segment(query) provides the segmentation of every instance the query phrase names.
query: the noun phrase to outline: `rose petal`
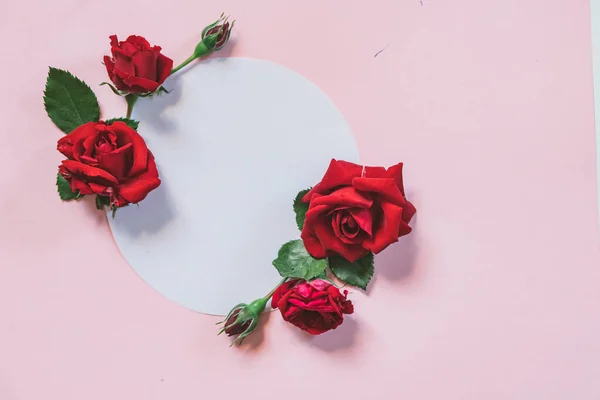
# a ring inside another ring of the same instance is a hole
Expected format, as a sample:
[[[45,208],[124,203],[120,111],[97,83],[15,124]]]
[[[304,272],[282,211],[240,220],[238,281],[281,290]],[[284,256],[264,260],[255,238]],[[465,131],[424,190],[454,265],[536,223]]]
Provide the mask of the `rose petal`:
[[[153,92],[161,85],[157,82],[146,78],[134,76],[123,77],[123,82],[130,87],[131,91],[135,93]]]
[[[73,150],[74,143],[79,142],[91,136],[93,137],[96,135],[95,122],[90,122],[80,126],[76,128],[70,133],[60,138],[57,143],[57,150],[70,159],[74,159]]]
[[[86,178],[90,181],[107,185],[105,186],[117,185],[118,183],[117,179],[109,173],[99,168],[93,167],[74,160],[63,160],[62,164],[66,170],[68,170],[71,174]]]
[[[362,171],[362,166],[349,162],[332,159],[326,172],[321,181],[302,198],[302,201],[306,203],[310,202],[315,193],[325,194],[335,187],[351,185],[353,178],[361,175]]]
[[[280,300],[286,292],[287,293],[299,280],[297,279],[294,279],[287,281],[282,284],[277,288],[272,297],[271,303],[271,307],[273,308],[277,308]]]
[[[132,145],[132,164],[128,171],[124,171],[128,177],[132,177],[142,173],[147,169],[149,153],[146,143],[139,133],[128,126],[123,122],[117,121],[113,123],[112,128],[117,136],[119,145],[124,146],[129,143]]]
[[[403,163],[399,163],[387,169],[386,176],[395,180],[396,184],[403,196],[405,196],[405,192],[403,184]]]
[[[370,236],[372,236],[372,214],[369,209],[359,208],[354,208],[349,210],[349,212],[352,216],[361,229],[365,232]]]
[[[133,56],[132,60],[135,70],[135,75],[139,77],[148,79],[157,82],[157,74],[156,67],[158,54],[152,51],[139,51]]]
[[[92,188],[77,176],[72,176],[70,179],[70,185],[72,192],[74,192],[79,191],[81,195],[86,195],[93,194],[94,192]]]
[[[312,231],[304,233],[304,229],[301,237],[306,248],[308,253],[313,257],[318,259],[322,259],[327,256],[326,251],[321,244],[317,238],[313,235]]]
[[[366,193],[361,193],[354,188],[349,186],[350,187],[345,187],[326,195],[315,195],[310,203],[309,212],[311,208],[324,205],[337,208],[342,207],[364,208],[368,209],[372,206],[373,201]]]
[[[410,233],[411,229],[403,220],[403,208],[388,202],[384,202],[380,205],[382,212],[377,225],[377,229],[374,233],[373,237],[364,240],[362,246],[376,254],[387,248],[391,244],[398,241],[398,237]]]
[[[383,195],[388,200],[400,206],[406,205],[406,200],[400,191],[394,179],[390,178],[363,178],[359,177],[353,179],[352,186],[359,191],[374,192]]]
[[[150,152],[148,152],[148,163],[147,170],[138,176],[133,178],[127,182],[118,186],[117,191],[118,194],[130,203],[137,203],[144,199],[149,192],[157,188],[161,182],[159,178],[154,158]]]
[[[120,48],[113,48],[112,54],[113,52],[114,65],[113,70],[117,73],[122,77],[127,77],[135,75],[135,70],[132,59],[135,49],[131,47],[122,47]]]
[[[125,43],[133,45],[136,49],[143,50],[149,50],[152,48],[151,47],[149,43],[144,37],[135,35],[131,35],[126,39]],[[158,51],[160,51],[160,47],[156,46],[154,47],[158,47]]]
[[[131,154],[132,146],[130,142],[124,146],[117,149],[112,152],[108,153],[100,154],[98,159],[98,163],[99,167],[105,170],[110,173],[114,176],[120,181],[125,177],[126,165],[128,158]]]
[[[312,287],[318,291],[326,291],[328,287],[329,288],[333,285],[329,282],[322,279],[316,279],[312,281],[311,280],[310,284]]]
[[[305,282],[299,284],[293,289],[295,293],[296,294],[300,296],[300,298],[309,299],[311,298],[311,295],[313,291],[313,287],[309,284]]]
[[[173,66],[173,60],[167,57],[162,54],[158,54],[157,65],[156,63],[157,77],[157,83],[162,84],[171,73]]]

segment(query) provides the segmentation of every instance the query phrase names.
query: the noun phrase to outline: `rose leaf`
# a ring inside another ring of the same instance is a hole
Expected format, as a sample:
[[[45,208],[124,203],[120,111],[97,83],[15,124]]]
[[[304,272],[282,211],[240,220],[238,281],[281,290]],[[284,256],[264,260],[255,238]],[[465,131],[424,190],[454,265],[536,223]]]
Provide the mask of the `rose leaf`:
[[[277,258],[272,262],[282,277],[295,278],[300,278],[306,280],[310,280],[322,274],[328,265],[326,259],[314,259],[307,251],[302,240],[298,239],[285,243],[280,249]]]
[[[329,265],[332,272],[338,279],[351,285],[365,290],[373,275],[374,271],[374,258],[373,253],[370,253],[353,263],[340,256],[333,256],[329,257]]]
[[[307,210],[308,212],[309,204],[304,202],[303,204],[302,199],[311,189],[306,189],[299,192],[296,197],[293,204],[293,208],[296,215],[296,221],[298,228],[302,231],[306,214]]]
[[[100,111],[98,102],[94,93],[90,87],[67,71],[62,70],[50,67],[46,83],[44,94],[44,105],[48,115],[58,128],[69,134],[72,130],[85,123],[98,121],[100,116]]]
[[[56,185],[60,199],[65,201],[74,200],[82,197],[79,191],[73,192],[68,181],[59,173],[57,175]]]

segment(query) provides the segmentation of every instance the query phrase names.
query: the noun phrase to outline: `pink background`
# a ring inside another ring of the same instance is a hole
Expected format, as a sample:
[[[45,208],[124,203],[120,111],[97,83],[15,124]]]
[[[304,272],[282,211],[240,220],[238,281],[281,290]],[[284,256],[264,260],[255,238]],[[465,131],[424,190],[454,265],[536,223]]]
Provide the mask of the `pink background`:
[[[589,10],[588,0],[434,0],[308,1],[284,2],[277,0],[170,1],[165,5],[140,0],[92,2],[69,0],[46,1],[4,3],[0,31],[2,35],[2,105],[0,265],[0,400],[93,400],[237,398],[248,395],[263,399],[343,398],[348,399],[600,399],[600,245],[597,213]],[[336,331],[316,338],[307,337],[284,323],[277,314],[266,315],[266,328],[241,349],[228,348],[228,339],[215,336],[218,318],[194,313],[169,301],[142,282],[119,254],[104,218],[88,203],[62,204],[53,185],[60,157],[54,143],[61,135],[44,113],[41,97],[48,65],[69,69],[95,87],[106,117],[122,116],[125,104],[108,90],[94,86],[106,79],[101,63],[111,33],[144,35],[178,62],[189,55],[204,25],[225,10],[237,19],[232,55],[267,59],[292,68],[318,84],[337,104],[354,132],[363,161],[370,164],[406,163],[405,176],[410,197],[418,207],[414,233],[377,258],[376,278],[369,293],[351,293],[357,312]]]

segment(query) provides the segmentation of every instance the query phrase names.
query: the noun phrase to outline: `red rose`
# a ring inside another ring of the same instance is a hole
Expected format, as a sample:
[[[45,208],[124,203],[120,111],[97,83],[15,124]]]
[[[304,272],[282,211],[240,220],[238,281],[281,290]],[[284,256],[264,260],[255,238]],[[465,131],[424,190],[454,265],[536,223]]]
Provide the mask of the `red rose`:
[[[102,122],[90,122],[80,126],[58,141],[57,149],[68,158],[59,167],[60,174],[68,181],[73,192],[78,190],[82,195],[95,194],[110,197],[110,204],[119,207],[143,200],[148,193],[160,185],[160,181],[153,155],[148,149],[143,139],[138,133],[123,122],[117,121],[108,126]]]
[[[109,76],[117,89],[127,92],[136,93],[155,92],[169,75],[173,66],[173,61],[169,58],[160,53],[161,47],[157,46],[151,47],[145,38],[133,35],[128,37],[126,41],[119,42],[116,35],[110,36],[111,44],[112,58],[108,56],[104,56],[104,62]]]
[[[352,314],[354,310],[352,302],[346,299],[347,291],[342,295],[338,289],[327,281],[317,279],[309,282],[298,279],[285,282],[279,286],[273,295],[271,304],[273,308],[279,308],[283,319],[313,335],[317,335],[338,327],[343,321],[343,314]]]
[[[353,263],[370,252],[379,253],[389,245],[397,241],[399,237],[410,233],[411,229],[408,223],[417,210],[405,197],[402,174],[402,162],[387,169],[380,167],[366,167],[343,161],[332,160],[329,167],[322,180],[301,199],[309,205],[301,235],[308,252],[316,259],[338,254]]]

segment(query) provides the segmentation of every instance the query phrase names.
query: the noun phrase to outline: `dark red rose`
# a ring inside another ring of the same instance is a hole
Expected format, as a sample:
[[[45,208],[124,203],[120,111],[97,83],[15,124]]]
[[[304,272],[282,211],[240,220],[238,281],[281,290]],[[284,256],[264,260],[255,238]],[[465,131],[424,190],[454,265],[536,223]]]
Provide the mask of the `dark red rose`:
[[[411,228],[408,224],[417,210],[405,197],[402,174],[402,162],[387,169],[380,167],[366,167],[343,161],[332,160],[322,180],[301,199],[309,205],[301,235],[308,252],[316,259],[338,254],[353,263],[370,252],[379,253],[402,236],[411,232]]]
[[[116,35],[110,36],[112,57],[105,56],[103,60],[110,78],[118,90],[133,93],[155,92],[169,75],[173,66],[173,61],[169,58],[161,54],[161,47],[157,46],[151,47],[147,40],[140,36],[131,35],[124,41],[119,42]]]
[[[342,294],[336,287],[326,281],[318,279],[309,282],[298,279],[285,282],[279,286],[273,295],[271,304],[274,309],[279,308],[283,319],[313,335],[317,335],[338,327],[343,321],[343,314],[352,314],[354,310],[352,302],[346,299],[347,291]]]
[[[111,205],[119,207],[132,203],[137,203],[145,198],[148,193],[161,185],[153,155],[148,149],[143,139],[138,133],[123,122],[117,121],[108,126],[102,122],[90,122],[80,126],[58,141],[57,149],[69,159],[63,161],[59,168],[59,173],[69,182],[73,192],[78,191],[83,195],[95,194],[110,197]]]

